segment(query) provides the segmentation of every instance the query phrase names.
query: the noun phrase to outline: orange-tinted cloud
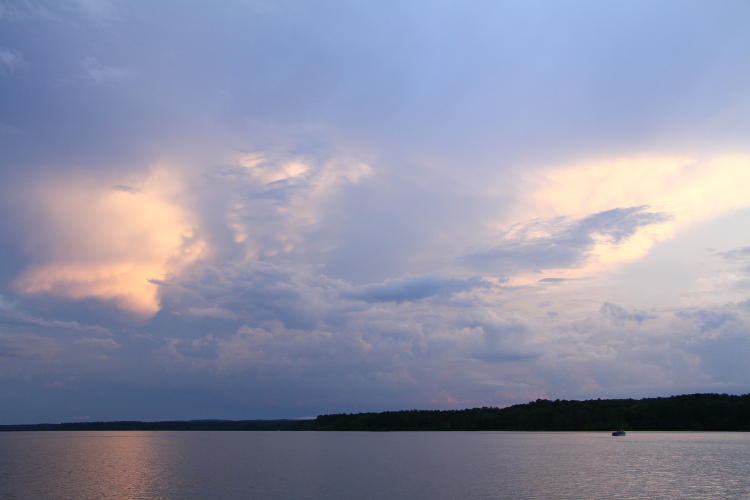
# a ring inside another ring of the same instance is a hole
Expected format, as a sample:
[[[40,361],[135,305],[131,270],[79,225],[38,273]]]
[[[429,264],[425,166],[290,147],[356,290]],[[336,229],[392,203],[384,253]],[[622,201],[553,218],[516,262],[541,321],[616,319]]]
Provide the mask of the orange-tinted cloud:
[[[624,207],[646,207],[655,212],[670,215],[661,222],[642,226],[624,241],[615,241],[605,236],[592,235],[596,242],[583,265],[572,269],[548,270],[563,278],[577,278],[645,257],[655,244],[669,239],[687,228],[733,212],[749,205],[745,186],[750,182],[750,156],[741,154],[699,158],[672,156],[647,156],[628,158],[613,158],[560,166],[528,179],[526,188],[529,193],[513,212],[506,214],[498,220],[497,228],[508,228],[525,221],[550,220],[560,217],[571,218],[582,218],[593,214]],[[516,277],[518,283],[536,282],[538,275]],[[506,234],[512,237],[513,233],[506,229]]]
[[[167,170],[157,169],[140,181],[126,186],[80,176],[67,180],[49,179],[38,184],[29,195],[32,228],[28,240],[35,262],[16,281],[17,289],[24,294],[49,294],[76,300],[90,298],[108,300],[137,315],[147,317],[156,313],[160,307],[157,281],[165,279],[206,253],[206,244],[198,238],[189,212],[176,201],[180,181]]]

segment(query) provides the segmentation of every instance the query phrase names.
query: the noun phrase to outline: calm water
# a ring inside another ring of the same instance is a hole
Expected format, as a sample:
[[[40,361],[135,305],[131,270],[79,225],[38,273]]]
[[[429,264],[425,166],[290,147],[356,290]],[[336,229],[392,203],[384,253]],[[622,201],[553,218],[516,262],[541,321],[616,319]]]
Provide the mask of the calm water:
[[[386,499],[663,498],[750,498],[750,433],[633,433],[617,438],[606,433],[426,432],[419,433],[255,432],[30,432],[26,433],[0,433],[0,499],[22,499],[150,499],[208,500],[213,499]]]

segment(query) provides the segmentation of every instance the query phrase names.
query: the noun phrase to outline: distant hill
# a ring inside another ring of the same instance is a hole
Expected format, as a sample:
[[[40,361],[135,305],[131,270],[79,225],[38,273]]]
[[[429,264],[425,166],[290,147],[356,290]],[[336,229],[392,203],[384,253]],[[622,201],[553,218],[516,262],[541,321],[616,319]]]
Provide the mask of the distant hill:
[[[367,413],[321,415],[314,419],[304,420],[204,420],[151,422],[129,421],[15,425],[0,425],[0,431],[123,431],[127,430],[142,431],[160,430],[183,431],[293,430],[346,431],[484,431],[492,430],[543,431],[607,431],[615,429],[634,430],[733,431],[750,431],[750,394],[738,396],[722,394],[694,394],[657,398],[634,399],[558,400],[553,401],[540,399],[533,402],[502,408],[491,407],[457,410],[414,410]]]

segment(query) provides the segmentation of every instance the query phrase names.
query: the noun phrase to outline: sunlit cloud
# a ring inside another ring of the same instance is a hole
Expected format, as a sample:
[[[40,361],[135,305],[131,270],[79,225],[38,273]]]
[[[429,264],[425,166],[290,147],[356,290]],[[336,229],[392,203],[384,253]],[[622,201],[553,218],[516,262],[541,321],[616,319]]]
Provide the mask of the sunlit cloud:
[[[556,167],[546,170],[541,177],[529,178],[527,182],[538,185],[532,192],[529,203],[525,208],[531,217],[578,216],[624,206],[648,205],[656,210],[675,214],[675,224],[679,228],[718,216],[750,204],[743,187],[750,178],[750,156],[746,154],[727,155],[700,158],[680,156],[652,156],[606,159]]]
[[[224,222],[231,229],[235,243],[242,245],[247,259],[271,259],[297,251],[309,234],[325,221],[326,204],[346,187],[361,183],[373,175],[372,167],[360,160],[343,157],[335,157],[317,161],[303,158],[276,156],[256,152],[229,155],[230,164],[215,170],[212,175],[221,188],[221,196],[229,200]]]
[[[609,232],[591,228],[592,243],[586,250],[585,257],[566,266],[555,266],[562,250],[571,250],[557,245],[548,245],[547,265],[536,266],[535,271],[544,270],[561,278],[578,278],[613,269],[621,264],[644,258],[656,244],[670,239],[690,227],[723,216],[750,205],[744,188],[750,181],[750,155],[735,154],[701,158],[673,156],[649,156],[591,161],[545,169],[526,178],[525,185],[528,193],[517,206],[498,219],[495,227],[505,236],[500,245],[530,245],[548,242],[573,220],[587,221],[595,214],[610,213],[630,207],[647,207],[649,213],[664,214],[634,228],[624,238],[613,238]],[[522,273],[514,277],[514,284],[531,283],[539,279],[538,274],[528,275]]]
[[[158,283],[207,253],[207,244],[198,238],[190,215],[175,199],[175,192],[179,190],[179,180],[166,169],[156,169],[144,179],[127,189],[104,182],[100,179],[92,180],[79,176],[70,180],[51,178],[40,183],[29,196],[31,219],[29,223],[36,227],[26,239],[35,262],[16,280],[16,287],[21,293],[29,295],[47,294],[77,300],[91,298],[113,301],[116,305],[144,317],[152,315],[159,310]]]
[[[269,162],[263,154],[259,153],[246,153],[237,155],[235,162],[248,170],[250,176],[259,180],[265,184],[270,184],[276,182],[300,177],[310,170],[309,166],[299,159],[288,160],[277,163]]]

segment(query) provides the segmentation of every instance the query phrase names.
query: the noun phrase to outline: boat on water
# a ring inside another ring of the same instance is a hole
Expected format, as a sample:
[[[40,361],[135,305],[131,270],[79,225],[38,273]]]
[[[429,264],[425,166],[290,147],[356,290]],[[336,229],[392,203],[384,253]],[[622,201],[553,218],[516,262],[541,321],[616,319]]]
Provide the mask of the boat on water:
[[[612,436],[625,436],[626,434],[626,432],[622,430],[617,430],[613,432],[612,431]]]

